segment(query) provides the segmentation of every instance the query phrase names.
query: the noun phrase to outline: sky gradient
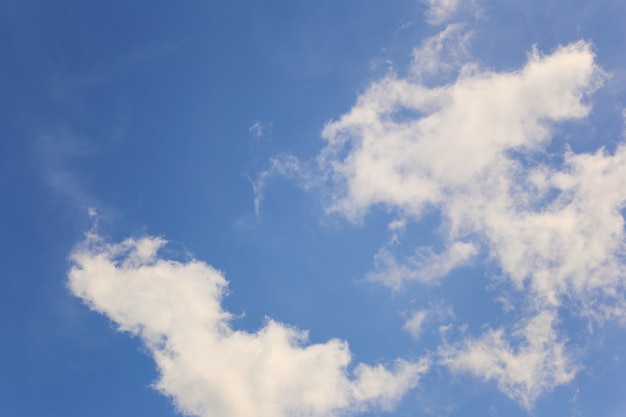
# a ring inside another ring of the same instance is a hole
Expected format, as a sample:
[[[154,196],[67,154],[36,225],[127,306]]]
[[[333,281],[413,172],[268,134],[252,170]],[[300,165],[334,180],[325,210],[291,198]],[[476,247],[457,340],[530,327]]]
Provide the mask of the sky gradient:
[[[624,220],[626,197],[626,62],[624,54],[626,3],[615,0],[601,2],[438,0],[384,2],[330,1],[102,2],[10,0],[0,4],[0,52],[4,58],[0,108],[4,116],[0,147],[1,227],[0,414],[14,416],[320,417],[343,416],[623,416],[626,411],[626,254]]]

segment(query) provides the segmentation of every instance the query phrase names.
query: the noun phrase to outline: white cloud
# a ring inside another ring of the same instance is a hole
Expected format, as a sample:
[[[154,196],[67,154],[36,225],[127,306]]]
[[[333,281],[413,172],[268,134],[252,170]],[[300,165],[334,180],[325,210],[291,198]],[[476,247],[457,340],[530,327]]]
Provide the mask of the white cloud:
[[[334,198],[328,210],[342,213],[351,219],[358,220],[372,205],[381,204],[399,209],[408,216],[419,216],[426,207],[441,204],[460,194],[470,185],[476,187],[485,175],[502,174],[507,178],[515,167],[515,162],[505,154],[511,151],[527,152],[538,149],[550,140],[550,121],[584,117],[590,109],[581,100],[585,94],[594,88],[599,75],[589,43],[579,42],[561,48],[545,57],[534,51],[530,56],[529,62],[520,72],[498,73],[478,70],[473,64],[465,66],[453,84],[430,88],[408,79],[389,76],[373,84],[359,97],[355,106],[338,120],[328,123],[321,134],[328,143],[320,155],[319,163],[334,181]]]
[[[402,329],[409,333],[416,339],[420,337],[426,325],[430,325],[439,322],[446,321],[450,319],[454,319],[455,315],[452,307],[443,303],[439,303],[430,306],[429,308],[413,311],[406,320],[402,327]],[[440,332],[446,332],[440,329],[444,328],[449,329],[453,325],[449,324],[446,326],[439,326]]]
[[[392,221],[388,226],[388,228],[392,235],[389,244],[392,245],[399,243],[400,237],[405,231],[407,223],[406,219],[401,218]]]
[[[524,323],[523,327],[517,329],[513,336],[521,339],[517,348],[513,348],[507,338],[503,329],[491,330],[477,340],[468,340],[462,348],[446,348],[441,351],[444,363],[456,372],[469,372],[488,380],[494,380],[502,391],[521,402],[525,407],[530,409],[535,399],[544,392],[572,380],[576,373],[577,369],[565,352],[565,344],[557,338],[554,328],[557,313],[552,310],[546,310]]]
[[[459,7],[461,0],[421,0],[426,4],[428,8],[426,12],[427,21],[431,24],[434,25],[440,24],[449,19],[456,13]]]
[[[428,314],[428,310],[421,310],[413,313],[409,319],[405,322],[402,328],[416,338],[421,334],[422,328],[427,318]]]
[[[372,85],[358,100],[354,108],[337,120],[327,124],[322,134],[328,143],[318,159],[323,171],[330,172],[332,200],[327,210],[341,213],[353,221],[359,221],[372,206],[381,204],[402,214],[403,218],[418,219],[427,207],[440,209],[447,232],[448,250],[439,256],[424,248],[405,262],[399,262],[385,245],[376,256],[376,271],[373,276],[395,287],[408,279],[429,280],[445,274],[477,252],[476,244],[485,245],[489,254],[520,289],[529,287],[541,303],[558,306],[561,296],[572,295],[588,307],[585,313],[595,314],[604,303],[604,297],[615,296],[622,287],[623,221],[620,211],[626,199],[624,177],[626,151],[621,146],[612,156],[603,151],[593,154],[565,153],[563,165],[557,168],[534,162],[552,136],[552,122],[585,117],[590,110],[584,98],[597,87],[604,74],[594,65],[594,56],[588,43],[579,42],[559,48],[547,57],[534,50],[529,55],[529,62],[519,71],[507,73],[480,71],[473,65],[463,67],[455,83],[429,88],[414,81],[390,76]],[[459,243],[459,239],[476,239],[476,243]],[[616,314],[612,305],[605,314]]]
[[[527,288],[537,297],[536,302],[557,307],[566,296],[580,303],[581,313],[599,318],[607,318],[625,313],[614,308],[623,304],[624,276],[624,222],[621,212],[626,200],[626,147],[620,146],[612,156],[601,150],[594,154],[575,154],[567,152],[562,170],[542,168],[545,183],[544,190],[535,189],[528,178],[537,173],[531,171],[524,181],[516,184],[517,198],[528,199],[535,203],[545,197],[546,192],[557,193],[555,197],[536,209],[514,202],[513,197],[509,194],[508,207],[476,198],[477,207],[454,208],[462,221],[472,221],[475,227],[488,236],[491,252],[518,288]]]
[[[413,58],[411,66],[412,75],[416,77],[423,77],[435,75],[440,77],[441,75],[458,69],[468,62],[469,56],[469,44],[473,34],[462,24],[450,24],[443,30],[434,36],[425,39],[419,47],[415,47],[412,54]]]
[[[107,244],[96,234],[89,234],[85,242],[77,247],[71,255],[72,266],[67,283],[73,293],[84,300],[92,309],[109,317],[120,329],[141,337],[156,362],[160,376],[153,386],[172,399],[181,412],[201,417],[304,416],[310,417],[343,415],[375,408],[390,410],[407,391],[415,387],[420,377],[429,367],[426,359],[415,362],[397,360],[391,369],[378,365],[357,364],[350,372],[351,355],[346,342],[334,339],[324,343],[311,344],[307,342],[307,333],[269,319],[264,327],[255,333],[232,329],[230,314],[221,308],[221,299],[226,290],[227,282],[222,273],[200,261],[179,262],[160,258],[156,253],[166,242],[158,237],[129,239],[117,244]]]
[[[501,389],[527,406],[542,392],[572,379],[576,368],[567,363],[564,344],[549,334],[557,324],[555,309],[567,306],[573,314],[601,320],[626,318],[624,295],[624,220],[621,212],[626,202],[626,145],[620,145],[612,154],[602,149],[594,153],[577,154],[570,150],[552,158],[544,151],[553,139],[557,123],[584,118],[590,113],[589,97],[604,81],[606,74],[596,65],[591,43],[581,41],[559,47],[547,56],[533,48],[525,65],[516,71],[498,72],[481,68],[464,54],[466,37],[461,26],[450,26],[415,50],[411,72],[404,78],[392,74],[372,84],[359,98],[351,110],[325,126],[322,135],[327,144],[316,159],[319,183],[324,185],[328,213],[337,213],[358,224],[374,205],[396,212],[401,220],[391,229],[392,239],[375,255],[375,271],[368,276],[395,288],[410,280],[432,282],[481,252],[502,269],[503,274],[523,296],[524,309],[508,306],[509,311],[539,311],[537,318],[550,319],[550,327],[536,332],[538,321],[528,319],[528,327],[516,333],[526,340],[514,351],[504,330],[491,330],[481,339],[458,345],[446,363],[454,370],[464,370],[497,382]],[[442,221],[439,229],[446,250],[438,255],[430,248],[420,248],[415,255],[399,261],[392,250],[407,222],[419,221],[425,212],[439,211]],[[439,85],[425,85],[423,76],[456,70],[456,77]],[[479,352],[494,353],[495,360],[481,366],[472,361],[463,367],[459,358],[474,359]],[[515,365],[527,360],[532,362],[531,370]]]
[[[460,242],[455,242],[444,252],[435,254],[430,247],[423,247],[416,250],[414,255],[408,257],[401,261],[397,259],[392,250],[388,245],[381,247],[374,257],[375,270],[366,276],[369,280],[381,282],[393,288],[398,289],[407,281],[434,282],[450,273],[452,270],[465,264],[478,252],[472,244]]]

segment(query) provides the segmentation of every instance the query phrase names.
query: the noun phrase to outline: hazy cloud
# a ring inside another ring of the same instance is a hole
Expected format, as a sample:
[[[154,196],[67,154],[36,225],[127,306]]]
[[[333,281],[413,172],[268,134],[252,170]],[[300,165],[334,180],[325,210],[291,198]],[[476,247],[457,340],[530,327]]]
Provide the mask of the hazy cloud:
[[[403,329],[408,332],[414,337],[417,338],[421,333],[423,325],[427,318],[428,314],[428,310],[421,310],[413,313],[409,319],[405,323],[403,326]]]
[[[259,140],[271,133],[272,127],[272,122],[264,123],[257,120],[251,125],[248,129],[253,139]]]
[[[450,19],[457,11],[462,0],[421,0],[427,6],[426,17],[428,22],[433,25],[441,24],[445,21]]]
[[[289,154],[281,154],[270,159],[270,165],[266,170],[261,172],[252,182],[254,194],[254,207],[256,215],[260,215],[261,205],[265,196],[265,192],[269,181],[275,177],[288,177],[295,181],[301,188],[307,190],[315,186],[319,186],[323,181],[310,166],[310,165]]]
[[[470,57],[469,50],[469,46],[473,33],[465,25],[457,23],[449,25],[439,33],[431,37],[427,38],[417,47],[412,51],[411,76],[422,79],[422,80],[429,76],[435,76],[440,77],[445,74],[455,71],[467,64]]]

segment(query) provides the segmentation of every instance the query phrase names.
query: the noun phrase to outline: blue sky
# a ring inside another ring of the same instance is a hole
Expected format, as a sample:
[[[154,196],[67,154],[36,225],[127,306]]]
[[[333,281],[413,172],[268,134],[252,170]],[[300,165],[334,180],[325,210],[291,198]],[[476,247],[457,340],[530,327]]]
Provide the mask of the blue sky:
[[[626,252],[623,214],[626,200],[626,63],[622,51],[626,6],[623,2],[434,0],[381,1],[55,2],[9,0],[0,4],[1,110],[4,116],[0,140],[1,229],[0,416],[267,416],[622,416],[626,411]]]

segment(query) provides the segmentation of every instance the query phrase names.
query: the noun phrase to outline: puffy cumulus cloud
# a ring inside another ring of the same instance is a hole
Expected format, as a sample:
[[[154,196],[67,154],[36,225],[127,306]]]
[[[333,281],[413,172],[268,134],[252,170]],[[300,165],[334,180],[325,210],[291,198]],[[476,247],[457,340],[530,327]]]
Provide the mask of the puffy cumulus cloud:
[[[594,63],[594,56],[588,43],[579,42],[558,49],[552,55],[544,56],[533,50],[526,66],[519,71],[508,73],[482,71],[472,64],[465,65],[454,83],[430,88],[408,78],[389,76],[373,84],[359,97],[355,106],[340,118],[327,124],[321,134],[328,144],[318,158],[322,169],[331,173],[336,191],[329,210],[339,212],[354,220],[360,219],[373,205],[380,204],[399,209],[408,216],[418,217],[427,206],[440,206],[472,185],[493,173],[507,175],[516,167],[508,152],[537,150],[550,139],[550,122],[583,117],[590,111],[582,98],[597,86],[601,73]]]
[[[68,285],[72,292],[86,302],[91,309],[107,316],[118,325],[119,329],[141,337],[156,362],[160,375],[154,386],[170,398],[183,413],[201,417],[304,416],[308,417],[344,415],[374,408],[390,410],[407,391],[416,386],[420,377],[429,367],[426,359],[415,362],[397,360],[391,369],[378,365],[357,364],[350,372],[351,355],[346,342],[334,339],[325,343],[311,344],[307,342],[307,333],[270,319],[256,334],[231,328],[231,315],[222,309],[221,300],[228,284],[221,272],[200,261],[177,262],[159,257],[157,252],[166,242],[158,237],[129,239],[117,244],[107,243],[95,234],[89,234],[85,242],[76,247],[71,256],[72,266],[69,272]]]
[[[517,348],[512,347],[503,329],[491,330],[480,338],[466,341],[463,347],[452,348],[448,347],[441,350],[443,362],[455,371],[472,373],[481,376],[487,380],[494,380],[502,391],[517,399],[527,408],[531,408],[534,401],[540,394],[557,386],[571,381],[574,377],[577,369],[565,351],[565,344],[557,338],[554,328],[556,313],[552,310],[545,310],[525,322],[521,328],[515,330],[513,336],[522,340]]]
[[[556,310],[568,307],[573,314],[599,321],[626,317],[624,294],[624,221],[622,213],[626,199],[626,144],[611,152],[601,149],[592,153],[576,153],[567,149],[559,155],[545,151],[555,136],[556,124],[584,118],[590,113],[590,97],[607,76],[596,64],[592,45],[584,40],[559,47],[547,55],[532,48],[524,65],[516,71],[500,72],[482,68],[465,55],[467,37],[461,26],[450,26],[415,49],[412,66],[405,77],[391,74],[371,84],[358,98],[352,109],[324,127],[322,135],[326,143],[316,160],[319,182],[327,193],[326,209],[359,224],[373,207],[378,206],[398,214],[400,219],[389,226],[393,237],[374,255],[375,270],[368,277],[399,289],[407,281],[435,282],[480,254],[498,266],[504,276],[522,296],[518,306],[508,308],[529,315],[527,327],[512,334],[497,329],[447,350],[445,363],[453,369],[496,380],[503,391],[527,406],[544,391],[572,379],[576,369],[567,358],[564,343],[555,336],[558,325]],[[441,215],[440,233],[445,251],[436,254],[431,248],[419,248],[414,255],[400,260],[393,252],[408,221],[414,223],[435,210]]]
[[[579,312],[602,320],[621,317],[624,313],[624,221],[621,211],[626,200],[626,147],[620,145],[613,155],[602,149],[592,154],[575,154],[570,151],[564,157],[564,164],[560,169],[544,167],[534,168],[524,174],[520,173],[516,183],[509,184],[496,199],[489,201],[487,191],[473,198],[465,208],[460,201],[451,203],[450,217],[458,227],[469,227],[486,235],[491,253],[518,288],[529,289],[535,299],[535,304],[548,308],[558,306],[567,298],[571,302],[578,303]]]

